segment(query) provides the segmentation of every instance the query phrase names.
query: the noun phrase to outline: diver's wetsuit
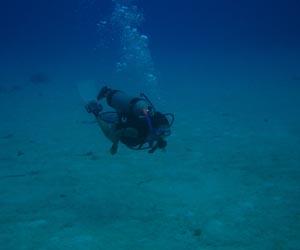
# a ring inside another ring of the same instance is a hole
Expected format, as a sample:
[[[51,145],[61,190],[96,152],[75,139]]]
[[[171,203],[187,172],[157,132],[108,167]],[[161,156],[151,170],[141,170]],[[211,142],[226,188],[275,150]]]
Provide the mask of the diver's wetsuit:
[[[148,137],[151,132],[147,122],[142,111],[149,108],[149,103],[146,103],[143,98],[135,97],[131,97],[119,90],[114,90],[108,89],[105,95],[107,104],[111,107],[115,109],[119,115],[119,121],[116,125],[116,129],[134,128],[139,134],[135,137],[123,135],[120,137],[120,141],[129,147],[135,147],[144,144],[147,140]],[[98,97],[98,99],[102,99],[103,96]]]
[[[144,144],[146,141],[150,131],[149,130],[147,123],[144,118],[138,118],[132,115],[128,115],[126,116],[126,120],[127,121],[123,122],[121,117],[120,120],[116,125],[116,129],[132,128],[136,129],[138,133],[137,137],[128,137],[125,135],[121,136],[120,141],[129,147],[135,147],[139,145]]]
[[[140,150],[141,149],[149,149],[148,153],[153,153],[157,149],[164,149],[167,145],[165,137],[170,135],[170,128],[175,117],[171,115],[171,123],[167,118],[169,114],[163,114],[155,110],[154,106],[148,98],[143,94],[138,97],[129,96],[123,92],[118,90],[114,90],[107,87],[103,87],[97,97],[98,102],[102,99],[106,99],[107,104],[115,110],[118,117],[112,128],[111,132],[106,130],[105,122],[101,116],[102,114],[97,108],[97,102],[91,102],[87,106],[88,113],[94,113],[100,126],[105,134],[113,143],[111,150],[111,154],[115,154],[117,151],[119,141],[132,149]]]

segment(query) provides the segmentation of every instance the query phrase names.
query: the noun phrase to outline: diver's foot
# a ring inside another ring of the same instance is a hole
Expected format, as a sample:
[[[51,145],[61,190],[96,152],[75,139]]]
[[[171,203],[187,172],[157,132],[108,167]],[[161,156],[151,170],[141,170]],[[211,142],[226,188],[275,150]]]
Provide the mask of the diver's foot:
[[[98,101],[102,99],[108,95],[108,93],[112,90],[106,86],[105,86],[103,87],[102,88],[99,93],[97,97],[97,99]]]
[[[95,115],[96,116],[100,115],[99,114],[103,109],[102,105],[98,103],[95,101],[90,101],[85,107],[88,113],[91,113]]]

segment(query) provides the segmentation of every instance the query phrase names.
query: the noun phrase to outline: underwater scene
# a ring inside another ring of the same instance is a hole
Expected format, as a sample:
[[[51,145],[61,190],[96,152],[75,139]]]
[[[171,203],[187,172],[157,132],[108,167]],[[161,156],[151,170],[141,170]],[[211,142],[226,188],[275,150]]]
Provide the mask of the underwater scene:
[[[87,250],[300,250],[300,2],[296,0],[255,0],[249,1],[217,0],[28,0],[0,1],[0,240],[0,250],[55,250],[60,249]]]

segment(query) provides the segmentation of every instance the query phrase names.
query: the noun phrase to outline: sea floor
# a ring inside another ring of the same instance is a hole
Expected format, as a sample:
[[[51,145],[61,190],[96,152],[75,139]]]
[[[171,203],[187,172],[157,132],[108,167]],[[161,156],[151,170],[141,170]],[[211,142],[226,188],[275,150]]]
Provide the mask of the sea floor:
[[[0,136],[0,248],[4,250],[25,249],[53,250],[67,249],[178,250],[238,249],[242,250],[273,249],[300,249],[300,135],[299,88],[277,87],[271,92],[266,88],[246,90],[229,89],[216,93],[211,90],[202,91],[199,98],[195,96],[178,104],[173,105],[176,118],[173,134],[166,152],[158,152],[152,155],[142,152],[133,152],[121,145],[117,156],[111,156],[108,152],[110,144],[101,133],[91,117],[86,113],[79,95],[75,87],[54,86],[45,84],[0,91],[1,124]]]

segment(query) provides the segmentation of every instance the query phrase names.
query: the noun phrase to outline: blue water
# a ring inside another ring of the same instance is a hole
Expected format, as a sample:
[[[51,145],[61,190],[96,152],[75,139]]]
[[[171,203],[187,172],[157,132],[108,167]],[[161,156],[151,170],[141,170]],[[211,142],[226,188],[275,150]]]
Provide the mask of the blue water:
[[[173,250],[196,249],[300,249],[300,30],[299,4],[297,0],[278,1],[250,1],[214,0],[210,1],[82,0],[68,0],[56,1],[36,0],[22,1],[1,1],[0,10],[0,213],[0,249],[113,249],[168,249]],[[117,155],[109,155],[110,142],[101,132],[94,120],[84,109],[85,103],[96,97],[98,89],[105,84],[133,95],[146,92],[159,110],[174,113],[176,118],[166,151],[152,153],[132,151],[121,144]]]

